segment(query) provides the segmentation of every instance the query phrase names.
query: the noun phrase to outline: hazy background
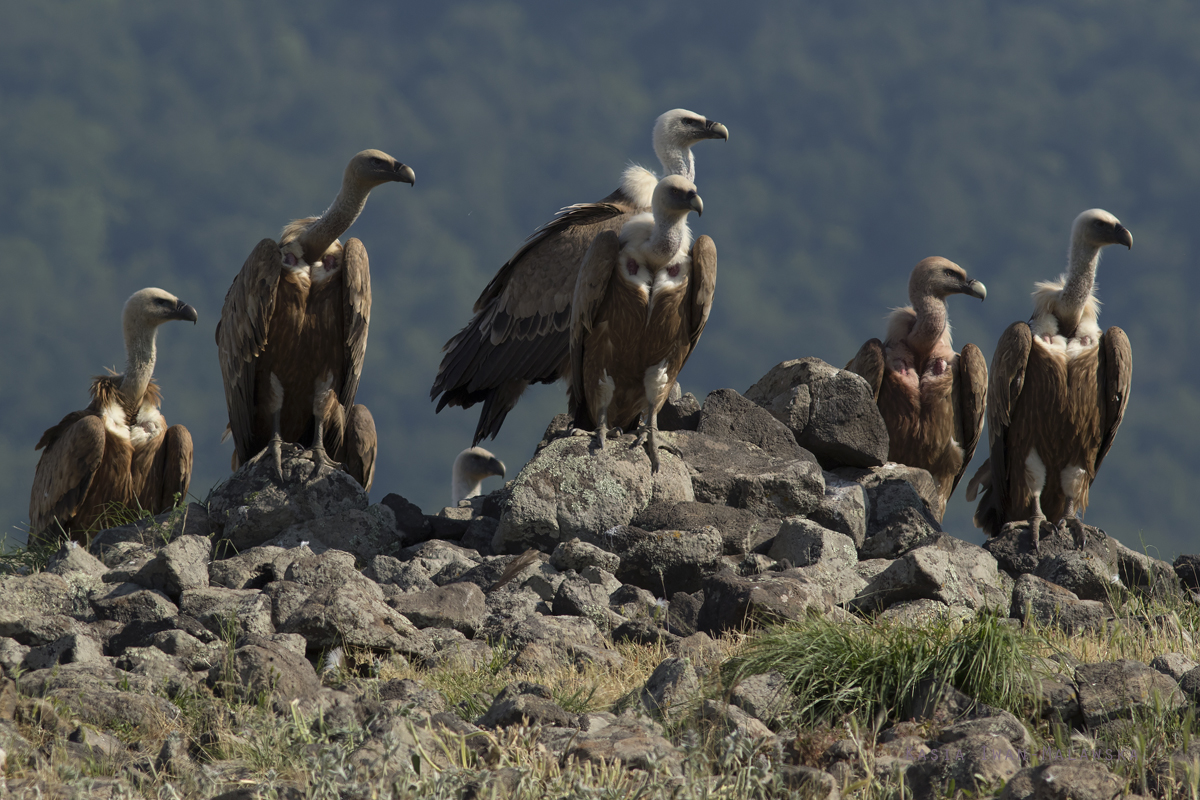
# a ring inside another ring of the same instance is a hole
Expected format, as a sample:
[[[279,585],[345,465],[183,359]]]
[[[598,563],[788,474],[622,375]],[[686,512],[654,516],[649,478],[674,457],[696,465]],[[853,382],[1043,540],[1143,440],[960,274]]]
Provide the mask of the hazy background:
[[[685,107],[727,124],[731,140],[697,145],[698,182],[708,213],[692,227],[716,238],[721,271],[712,318],[680,381],[700,398],[717,387],[744,389],[780,360],[810,355],[843,365],[867,337],[882,335],[887,308],[905,303],[908,272],[922,256],[945,255],[988,284],[988,300],[950,299],[956,344],[976,342],[988,357],[1006,325],[1029,316],[1031,284],[1063,270],[1070,221],[1085,208],[1106,207],[1135,233],[1133,251],[1109,249],[1098,273],[1104,323],[1124,326],[1135,350],[1134,389],[1125,422],[1097,480],[1086,519],[1135,547],[1144,541],[1165,558],[1197,550],[1192,494],[1200,476],[1200,386],[1195,367],[1197,212],[1200,208],[1200,6],[1181,0],[1091,2],[721,3],[433,3],[268,1],[253,3],[43,2],[6,7],[0,38],[0,357],[0,523],[22,541],[39,433],[85,403],[89,376],[124,363],[119,313],[126,296],[147,285],[163,286],[199,309],[200,323],[160,329],[158,374],[168,420],[189,426],[197,448],[191,492],[199,498],[227,474],[232,443],[220,444],[225,410],[213,336],[225,291],[253,245],[292,218],[321,212],[335,195],[347,159],[363,147],[381,148],[415,168],[418,184],[381,187],[351,231],[370,251],[374,298],[368,356],[358,397],[374,414],[382,446],[372,500],[397,491],[432,513],[448,502],[450,462],[469,443],[479,409],[434,412],[427,395],[445,343],[468,319],[474,298],[524,237],[566,204],[603,198],[630,160],[659,169],[649,142],[652,120],[665,109]],[[552,415],[566,407],[562,386],[537,386],[527,394],[491,447],[516,475]],[[946,529],[978,542],[961,489],[949,503]]]

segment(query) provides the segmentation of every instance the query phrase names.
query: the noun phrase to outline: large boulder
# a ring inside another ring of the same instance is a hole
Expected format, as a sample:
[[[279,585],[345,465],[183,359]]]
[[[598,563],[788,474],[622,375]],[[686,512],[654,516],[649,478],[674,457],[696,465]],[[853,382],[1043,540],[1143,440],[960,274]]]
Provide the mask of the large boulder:
[[[216,556],[228,556],[268,542],[290,527],[320,518],[340,516],[351,510],[365,511],[369,504],[367,493],[349,474],[339,470],[319,471],[311,458],[301,457],[302,448],[293,444],[283,444],[282,482],[276,474],[272,459],[268,456],[255,463],[246,464],[211,492],[208,499],[209,520],[217,535]]]
[[[791,430],[798,444],[809,450],[828,468],[839,466],[869,467],[882,465],[887,459],[889,444],[887,429],[866,381],[853,373],[838,369],[815,357],[781,362],[746,392],[746,398],[762,406]]]
[[[520,552],[530,547],[550,552],[561,542],[576,538],[599,545],[604,532],[615,526],[628,524],[654,500],[679,502],[695,499],[687,467],[666,449],[660,453],[661,470],[653,473],[644,447],[630,447],[625,440],[609,440],[603,450],[596,450],[592,437],[568,436],[551,441],[525,466],[513,483],[508,504],[502,514],[496,540],[504,552]],[[670,433],[663,436],[669,442]]]

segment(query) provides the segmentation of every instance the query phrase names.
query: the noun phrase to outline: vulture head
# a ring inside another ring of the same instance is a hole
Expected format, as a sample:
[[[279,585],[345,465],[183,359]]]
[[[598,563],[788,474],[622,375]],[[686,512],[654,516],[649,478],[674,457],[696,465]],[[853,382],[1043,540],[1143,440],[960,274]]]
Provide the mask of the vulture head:
[[[1114,215],[1102,209],[1085,210],[1075,219],[1072,229],[1072,242],[1097,248],[1112,244],[1122,244],[1131,250],[1132,244],[1132,234]]]
[[[353,182],[364,188],[373,188],[387,182],[404,182],[415,186],[415,172],[409,167],[383,152],[375,149],[370,149],[359,152],[352,158],[344,173],[344,182]]]
[[[458,501],[479,495],[482,481],[491,476],[505,477],[505,465],[490,452],[484,448],[475,446],[462,451],[455,460],[452,470],[452,505],[456,506]]]
[[[729,133],[726,126],[684,109],[675,109],[662,114],[656,121],[653,132],[653,142],[654,148],[666,174],[682,174],[692,181],[695,177],[695,163],[690,148],[698,142],[707,139],[729,139]]]
[[[170,293],[158,288],[145,288],[133,294],[126,302],[123,313],[123,322],[126,333],[151,331],[167,321],[180,320],[196,322],[199,317],[195,308],[185,303]]]
[[[703,212],[703,203],[693,182],[680,175],[669,175],[658,182],[653,194],[652,207],[655,218],[664,217],[668,219],[676,219],[686,216],[687,212],[694,211],[699,215]]]
[[[916,306],[920,298],[933,297],[942,299],[952,294],[965,294],[982,300],[986,299],[986,287],[982,282],[970,279],[962,267],[942,257],[929,257],[918,263],[911,273],[909,285],[909,299]]]

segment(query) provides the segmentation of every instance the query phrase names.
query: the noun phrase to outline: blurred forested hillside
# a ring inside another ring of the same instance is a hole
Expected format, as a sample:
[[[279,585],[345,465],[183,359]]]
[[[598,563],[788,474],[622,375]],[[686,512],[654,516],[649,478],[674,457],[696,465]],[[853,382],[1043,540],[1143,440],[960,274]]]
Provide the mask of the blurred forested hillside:
[[[1062,271],[1070,221],[1085,208],[1106,207],[1135,233],[1132,252],[1109,250],[1098,272],[1104,323],[1124,326],[1135,350],[1134,392],[1124,425],[1096,483],[1087,519],[1135,546],[1143,539],[1166,556],[1196,550],[1192,487],[1200,480],[1200,381],[1195,370],[1197,277],[1191,261],[1200,237],[1200,6],[1184,0],[988,2],[637,3],[479,2],[428,4],[292,1],[186,3],[41,1],[8,5],[0,31],[0,359],[0,519],[21,540],[39,433],[86,402],[87,377],[124,362],[119,317],[124,298],[145,285],[165,287],[199,309],[200,323],[160,329],[158,374],[168,420],[189,425],[197,446],[193,493],[200,498],[227,473],[232,445],[219,443],[226,414],[213,336],[226,288],[254,244],[289,220],[327,207],[348,157],[367,146],[383,149],[415,168],[418,185],[381,187],[352,231],[370,250],[375,304],[360,398],[374,413],[382,448],[373,500],[397,491],[432,513],[447,501],[450,463],[473,432],[478,409],[434,412],[427,396],[444,342],[467,321],[475,296],[526,235],[564,205],[606,196],[629,160],[657,168],[648,135],[658,113],[681,105],[729,125],[732,140],[698,145],[698,179],[707,214],[692,226],[716,238],[721,273],[713,317],[680,382],[699,396],[725,385],[743,391],[777,361],[811,354],[842,365],[866,338],[882,334],[887,308],[904,303],[909,270],[924,255],[949,256],[987,284],[988,300],[950,299],[957,343],[976,341],[988,356],[1005,325],[1029,315],[1031,284]],[[516,475],[552,414],[566,407],[561,385],[531,389],[492,447]],[[977,540],[961,490],[950,501],[947,530]]]

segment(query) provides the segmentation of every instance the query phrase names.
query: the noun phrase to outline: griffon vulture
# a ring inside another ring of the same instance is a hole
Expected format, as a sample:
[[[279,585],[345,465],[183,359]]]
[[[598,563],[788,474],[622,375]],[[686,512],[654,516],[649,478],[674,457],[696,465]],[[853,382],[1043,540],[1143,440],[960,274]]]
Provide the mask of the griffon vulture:
[[[659,181],[652,196],[653,214],[639,214],[624,225],[619,236],[610,230],[599,234],[583,258],[574,294],[571,319],[569,405],[578,429],[595,429],[596,446],[603,449],[610,425],[624,430],[643,417],[636,446],[645,443],[654,471],[658,470],[657,414],[666,400],[678,374],[699,339],[709,315],[715,289],[717,262],[715,245],[710,237],[701,236],[693,247],[687,212],[701,213],[704,205],[691,180],[674,174]]]
[[[158,326],[170,320],[197,321],[197,310],[162,289],[148,288],[132,294],[123,308],[123,329],[127,361],[124,373],[95,377],[90,388],[91,402],[86,409],[70,413],[55,426],[45,431],[35,449],[44,449],[37,465],[30,498],[30,541],[57,537],[59,528],[68,535],[99,529],[108,523],[107,515],[125,508],[141,508],[157,514],[173,506],[176,494],[187,495],[192,467],[192,439],[183,425],[167,426],[160,409],[161,393],[152,380],[156,357],[156,334]]]
[[[651,171],[632,164],[625,172],[620,188],[599,202],[573,205],[563,209],[555,219],[539,228],[499,270],[475,303],[473,318],[444,347],[445,354],[431,390],[431,398],[439,397],[437,411],[448,405],[465,407],[484,402],[472,443],[498,434],[505,418],[530,382],[551,383],[570,374],[570,340],[571,304],[582,257],[595,238],[604,231],[619,233],[632,216],[649,210],[657,179]],[[680,175],[694,182],[695,166],[691,146],[706,139],[729,139],[726,126],[684,109],[675,109],[659,116],[653,130],[653,144],[665,175]]]
[[[966,294],[983,300],[986,296],[985,284],[969,278],[963,268],[944,258],[932,257],[920,261],[911,273],[908,293],[912,305],[895,309],[889,317],[887,340],[870,339],[845,368],[864,377],[872,389],[890,436],[888,460],[928,470],[939,486],[938,520],[942,518],[947,500],[957,486],[976,448],[982,430],[987,387],[987,366],[981,351],[973,344],[965,344],[960,354],[953,349],[945,299],[950,294]]]
[[[235,444],[233,468],[271,453],[277,474],[281,474],[281,447],[283,440],[311,446],[312,460],[324,469],[336,466],[328,454],[345,463],[348,472],[368,491],[372,483],[377,443],[373,419],[365,406],[354,404],[366,348],[371,301],[367,253],[359,239],[349,239],[344,247],[338,240],[360,214],[373,187],[389,182],[415,183],[414,170],[379,150],[366,150],[355,155],[345,170],[340,192],[324,215],[293,221],[284,228],[279,243],[265,238],[255,247],[227,293],[216,335],[231,430]]]
[[[967,497],[971,501],[980,487],[984,490],[973,519],[990,537],[998,534],[1006,523],[1027,520],[1036,550],[1042,521],[1048,520],[1073,532],[1078,547],[1083,547],[1084,529],[1076,514],[1086,510],[1090,486],[1115,437],[1126,407],[1131,382],[1132,356],[1126,333],[1114,325],[1102,334],[1098,324],[1099,303],[1094,293],[1094,279],[1102,247],[1115,243],[1132,247],[1132,234],[1112,214],[1099,208],[1082,212],[1073,223],[1067,273],[1056,281],[1035,284],[1034,311],[1029,323],[1015,322],[1001,335],[992,363],[988,396],[989,457],[969,483]]]
[[[482,447],[475,446],[464,450],[457,456],[453,465],[451,490],[452,498],[451,506],[457,506],[460,500],[471,498],[480,495],[482,490],[481,485],[483,480],[491,476],[505,477],[505,465],[490,452]]]

